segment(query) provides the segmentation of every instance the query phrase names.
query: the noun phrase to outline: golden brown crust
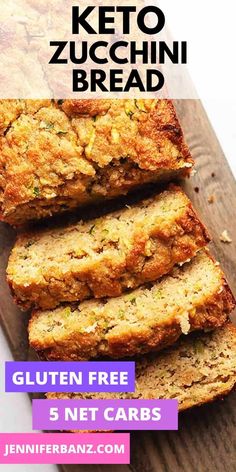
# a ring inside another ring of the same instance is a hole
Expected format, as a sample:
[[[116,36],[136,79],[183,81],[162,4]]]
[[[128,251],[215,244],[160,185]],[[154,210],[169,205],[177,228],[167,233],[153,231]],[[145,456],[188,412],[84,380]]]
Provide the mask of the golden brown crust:
[[[122,302],[117,299],[101,308],[95,304],[87,302],[80,305],[77,311],[60,308],[55,311],[33,313],[29,326],[29,337],[31,346],[45,358],[49,360],[84,360],[105,355],[115,358],[137,355],[162,349],[174,343],[183,332],[187,333],[191,331],[203,329],[211,329],[222,326],[235,306],[235,300],[219,268],[212,263],[207,267],[209,256],[200,254],[186,267],[174,271],[172,276],[167,277],[158,285],[154,285],[150,292],[140,289],[129,296],[124,296]],[[163,318],[162,311],[168,302],[168,294],[174,291],[184,293],[187,279],[192,286],[186,293],[186,298],[181,295],[179,302],[174,300],[174,304],[167,308],[167,316]],[[205,283],[209,283],[213,278],[213,287],[203,292]],[[199,270],[205,273],[205,280],[198,282]],[[165,301],[157,301],[160,292]],[[195,290],[200,292],[194,299]],[[197,280],[196,289],[194,284],[195,278]],[[154,302],[154,306],[150,311],[150,307]],[[132,304],[134,295],[135,305]],[[146,320],[142,317],[144,312]]]
[[[35,306],[44,309],[54,308],[62,302],[77,302],[89,298],[113,297],[121,295],[126,289],[135,288],[143,284],[157,279],[170,271],[175,264],[184,262],[194,256],[198,250],[205,246],[210,239],[206,229],[199,220],[192,207],[191,203],[180,188],[172,185],[168,190],[155,198],[141,202],[136,206],[109,215],[107,220],[103,218],[91,221],[85,225],[80,223],[75,226],[63,229],[44,231],[40,233],[27,233],[19,237],[10,257],[7,271],[8,275],[8,281],[16,302],[25,309]],[[82,229],[87,228],[87,238],[93,239],[91,233],[95,227],[99,228],[102,224],[101,237],[101,245],[94,239],[92,244],[97,245],[99,251],[78,259],[80,251],[85,252],[86,248],[83,240],[78,239]],[[115,232],[115,240],[109,239],[107,233],[117,226],[121,216],[127,219],[127,223],[121,233]],[[150,212],[155,215],[154,223],[148,227],[148,223],[151,217]],[[40,276],[34,275],[40,259]],[[174,202],[176,211],[169,210],[169,205]],[[140,221],[140,212],[143,208],[147,209]],[[54,256],[49,252],[52,245]],[[164,214],[162,207],[168,208]],[[129,223],[132,216],[133,226]],[[122,242],[122,237],[125,243],[125,248]],[[73,238],[73,247],[70,245]]]
[[[17,110],[14,116],[9,115],[9,101],[5,105],[6,121],[9,125],[1,139],[0,148],[1,157],[5,170],[5,182],[0,183],[3,187],[2,206],[3,219],[12,224],[21,224],[26,220],[43,217],[80,206],[99,199],[110,198],[127,193],[131,189],[148,182],[168,179],[172,176],[181,175],[188,175],[193,163],[171,100],[84,100],[78,101],[68,100],[55,102],[54,101],[21,101],[21,113]]]

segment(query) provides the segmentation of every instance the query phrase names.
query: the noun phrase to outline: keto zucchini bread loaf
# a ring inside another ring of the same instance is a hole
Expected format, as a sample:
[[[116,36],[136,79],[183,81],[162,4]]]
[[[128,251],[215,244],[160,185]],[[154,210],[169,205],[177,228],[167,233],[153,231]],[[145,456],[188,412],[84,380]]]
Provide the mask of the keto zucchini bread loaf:
[[[34,305],[44,309],[54,308],[62,302],[76,302],[89,298],[113,297],[119,295],[126,289],[133,289],[144,283],[155,280],[170,271],[176,263],[182,263],[191,258],[210,240],[205,228],[197,217],[187,196],[179,187],[171,186],[169,189],[154,197],[122,210],[88,222],[82,222],[64,229],[52,229],[20,235],[10,257],[7,271],[9,283],[14,294],[16,302],[24,308],[29,308]]]
[[[41,357],[51,360],[84,360],[101,356],[108,356],[115,358],[137,355],[151,351],[159,350],[175,342],[182,333],[187,334],[191,331],[202,329],[211,329],[223,325],[227,319],[228,315],[235,306],[235,301],[227,284],[220,268],[205,251],[201,251],[192,261],[174,269],[172,273],[161,280],[145,287],[140,288],[116,298],[86,301],[76,306],[62,306],[54,310],[42,311],[35,311],[29,324],[29,335],[30,345],[39,352]]]
[[[28,220],[41,218],[106,198],[113,198],[146,183],[167,180],[171,180],[174,176],[188,176],[193,163],[171,100],[118,100],[1,100],[0,105],[1,116],[0,121],[0,210],[2,219],[14,225],[20,225]]]
[[[136,388],[135,393],[48,393],[46,398],[51,399],[123,399],[129,398],[136,399],[178,399],[180,411],[215,400],[224,396],[232,390],[236,383],[236,328],[228,322],[224,327],[211,332],[200,335],[192,335],[180,340],[176,345],[156,355],[152,354],[141,359],[136,362]]]

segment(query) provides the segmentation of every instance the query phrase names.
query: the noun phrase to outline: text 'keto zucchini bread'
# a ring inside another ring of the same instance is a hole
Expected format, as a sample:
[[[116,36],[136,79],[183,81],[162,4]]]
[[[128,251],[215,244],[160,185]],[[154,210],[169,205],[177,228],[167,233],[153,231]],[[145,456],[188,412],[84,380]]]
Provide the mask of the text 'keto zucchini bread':
[[[7,271],[9,283],[15,296],[15,300],[25,309],[34,305],[44,309],[54,308],[62,302],[80,301],[89,298],[113,297],[119,295],[126,289],[135,288],[144,283],[155,280],[170,271],[176,263],[182,263],[191,258],[210,240],[205,228],[197,217],[188,198],[179,187],[173,186],[151,199],[145,200],[136,205],[91,221],[69,226],[64,229],[52,229],[20,235],[10,257]]]
[[[14,225],[19,225],[30,219],[37,219],[74,208],[100,199],[109,198],[124,194],[142,184],[162,180],[171,180],[174,176],[187,176],[193,164],[188,148],[184,141],[183,134],[171,100],[118,100],[1,100],[0,106],[0,200],[2,219]]]
[[[158,354],[144,357],[136,362],[136,389],[134,393],[47,393],[47,399],[128,399],[177,399],[179,411],[209,402],[226,395],[235,387],[236,381],[236,328],[229,323],[222,328],[200,335],[192,335],[180,340],[178,344]]]
[[[77,306],[62,306],[54,310],[34,312],[29,324],[29,338],[31,346],[39,352],[41,356],[50,360],[84,360],[100,356],[108,356],[116,358],[140,354],[155,350],[159,350],[175,342],[182,333],[186,334],[193,330],[210,329],[223,325],[227,319],[228,315],[235,306],[235,301],[220,268],[205,251],[199,253],[192,261],[179,268],[175,268],[172,273],[149,287],[142,287],[132,292],[113,299],[91,300],[82,303]]]

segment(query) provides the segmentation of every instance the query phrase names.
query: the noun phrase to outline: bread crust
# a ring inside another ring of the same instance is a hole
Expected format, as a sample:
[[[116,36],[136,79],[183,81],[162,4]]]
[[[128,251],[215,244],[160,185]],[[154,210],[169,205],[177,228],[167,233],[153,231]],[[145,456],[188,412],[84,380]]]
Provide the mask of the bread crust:
[[[173,105],[170,100],[74,100],[54,101],[44,100],[22,101],[20,106],[15,104],[15,113],[10,113],[9,101],[2,101],[2,125],[3,135],[0,140],[0,150],[3,174],[1,183],[1,218],[12,225],[20,225],[28,220],[41,218],[65,211],[96,201],[116,197],[149,182],[168,180],[172,177],[189,175],[193,162],[188,148],[184,140],[182,131]]]
[[[212,264],[215,268],[209,276],[219,279],[216,285],[208,294],[200,295],[189,307],[189,300],[193,296],[195,288],[187,294],[186,307],[179,317],[178,303],[171,311],[166,318],[162,320],[161,308],[157,306],[157,313],[154,308],[152,319],[148,318],[147,323],[141,322],[136,313],[141,308],[135,308],[130,318],[126,318],[125,323],[121,319],[120,305],[109,303],[107,311],[98,311],[96,318],[87,319],[96,308],[93,304],[86,305],[85,314],[80,306],[77,311],[68,313],[68,318],[66,319],[64,309],[60,308],[53,312],[34,312],[29,324],[29,335],[30,345],[39,353],[40,357],[50,360],[85,360],[102,356],[108,356],[114,358],[118,358],[138,355],[153,351],[158,351],[172,344],[181,336],[182,332],[186,333],[197,330],[211,329],[222,326],[228,318],[229,313],[235,308],[235,300],[225,279],[220,269]],[[188,265],[196,264],[196,274],[202,262],[199,254],[198,261],[194,261]],[[146,300],[144,308],[148,312],[150,302],[149,291]],[[173,272],[174,282],[178,274],[182,273],[182,268]],[[175,289],[177,294],[179,288],[177,279]],[[142,290],[135,296],[139,299]],[[106,321],[112,315],[112,322]],[[168,275],[165,279],[168,288]],[[48,323],[47,318],[53,320]],[[184,323],[187,322],[187,329]],[[57,330],[55,335],[55,325]],[[128,314],[128,305],[126,310]]]
[[[63,302],[77,302],[89,298],[115,297],[121,295],[125,290],[137,287],[145,283],[155,280],[169,272],[175,264],[182,263],[191,258],[203,247],[209,242],[210,238],[205,227],[198,218],[188,198],[180,188],[172,185],[168,190],[151,199],[141,202],[137,205],[109,215],[85,224],[79,223],[75,226],[70,226],[65,229],[43,231],[39,233],[27,233],[19,236],[9,260],[7,272],[9,284],[15,300],[24,310],[33,306],[44,309],[54,308]],[[88,238],[96,245],[95,236],[89,233],[102,226],[99,234],[103,237],[95,254],[78,259],[78,253],[85,251],[84,241],[80,239],[81,231],[86,229]],[[120,217],[126,218],[126,227],[109,238],[109,232],[120,222]],[[174,213],[167,210],[164,214],[161,205],[168,205],[174,202],[176,210]],[[40,259],[40,274],[37,278],[34,272],[37,268]],[[154,217],[153,223],[148,226],[151,210]],[[139,210],[144,208],[145,212],[141,220]],[[73,234],[73,251],[70,245]],[[30,267],[25,271],[26,260]],[[45,263],[40,255],[44,252]],[[53,247],[54,258],[50,252]],[[130,223],[131,216],[133,220],[132,227]],[[77,254],[72,253],[76,250]]]

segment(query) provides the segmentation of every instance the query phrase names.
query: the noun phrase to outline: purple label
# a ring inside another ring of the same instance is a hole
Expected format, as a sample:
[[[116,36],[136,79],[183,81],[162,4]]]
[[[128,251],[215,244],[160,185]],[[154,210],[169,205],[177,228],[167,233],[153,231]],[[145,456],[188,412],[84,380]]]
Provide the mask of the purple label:
[[[33,429],[52,430],[151,430],[178,430],[178,404],[177,400],[74,400],[33,400]]]
[[[100,392],[134,392],[135,388],[135,362],[114,362],[110,361],[106,362],[61,362],[5,362],[5,391],[8,392]]]

